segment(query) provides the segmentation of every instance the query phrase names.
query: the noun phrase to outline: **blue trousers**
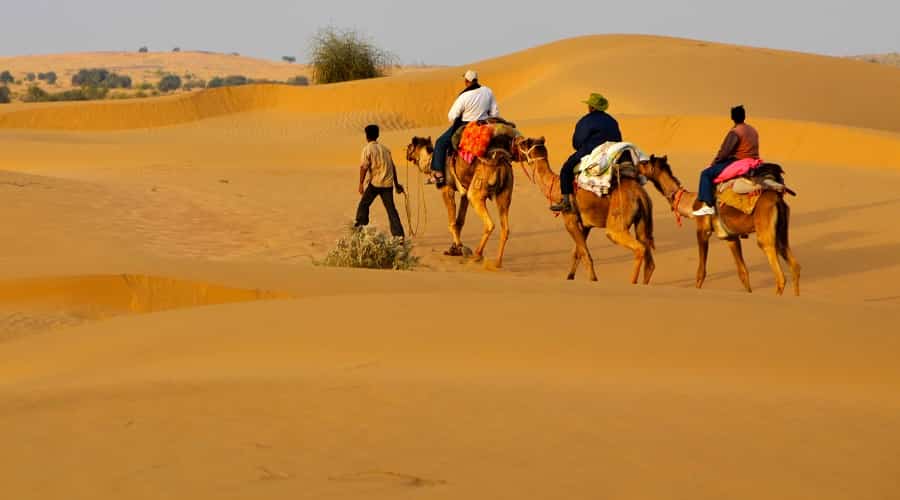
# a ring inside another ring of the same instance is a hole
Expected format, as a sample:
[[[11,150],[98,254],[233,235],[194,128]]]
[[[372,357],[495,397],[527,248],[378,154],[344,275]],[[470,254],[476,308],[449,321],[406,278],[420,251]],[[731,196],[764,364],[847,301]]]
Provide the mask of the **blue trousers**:
[[[725,168],[732,163],[733,160],[726,160],[726,161],[714,164],[702,171],[700,178],[698,196],[698,200],[710,206],[714,206],[715,200],[715,190],[714,179],[720,175]]]
[[[452,144],[452,138],[458,129],[466,125],[466,123],[458,119],[449,129],[436,140],[432,160],[431,169],[434,171],[444,172],[446,167],[446,161],[447,155],[451,148]]]

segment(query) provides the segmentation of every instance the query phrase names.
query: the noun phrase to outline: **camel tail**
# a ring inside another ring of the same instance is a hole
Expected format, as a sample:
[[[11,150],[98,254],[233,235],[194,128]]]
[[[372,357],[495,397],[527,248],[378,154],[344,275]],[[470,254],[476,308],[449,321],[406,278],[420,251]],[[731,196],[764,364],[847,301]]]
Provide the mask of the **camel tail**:
[[[784,257],[786,251],[789,247],[789,230],[790,208],[781,198],[776,204],[777,209],[776,232],[776,237],[775,239],[777,252]]]
[[[637,230],[645,233],[646,240],[651,249],[655,250],[655,242],[653,234],[654,227],[653,224],[653,212],[652,201],[648,194],[644,191],[638,198],[639,211],[637,219]]]

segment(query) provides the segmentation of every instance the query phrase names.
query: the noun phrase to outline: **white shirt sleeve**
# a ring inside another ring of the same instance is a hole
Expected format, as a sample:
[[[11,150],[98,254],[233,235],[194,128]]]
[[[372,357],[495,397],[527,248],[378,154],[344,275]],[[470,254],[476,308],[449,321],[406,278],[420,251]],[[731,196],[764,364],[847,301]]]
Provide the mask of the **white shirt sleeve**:
[[[448,114],[448,118],[451,123],[455,122],[463,113],[464,109],[464,95],[460,95],[456,100],[452,106]]]
[[[490,98],[490,117],[498,117],[500,113],[499,112],[499,108],[496,100],[495,97],[491,91]]]

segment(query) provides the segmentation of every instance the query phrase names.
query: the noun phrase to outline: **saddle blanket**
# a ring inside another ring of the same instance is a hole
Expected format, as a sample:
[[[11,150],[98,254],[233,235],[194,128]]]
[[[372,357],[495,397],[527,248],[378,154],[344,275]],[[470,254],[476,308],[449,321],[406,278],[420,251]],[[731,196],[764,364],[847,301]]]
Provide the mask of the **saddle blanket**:
[[[489,148],[493,138],[504,136],[514,138],[521,135],[514,125],[501,119],[495,119],[485,123],[477,122],[471,122],[456,132],[453,137],[452,142],[461,157],[466,163],[471,164],[475,158],[483,157]]]
[[[616,169],[611,167],[627,160],[633,165],[637,165],[642,153],[634,144],[627,142],[606,142],[593,150],[591,154],[583,157],[580,164],[575,167],[576,183],[580,188],[590,191],[599,196],[607,195],[612,185],[612,178]]]
[[[722,183],[738,177],[743,176],[762,165],[762,160],[756,159],[745,159],[743,160],[737,160],[726,167],[714,181],[715,184]]]
[[[717,193],[716,200],[721,205],[726,205],[737,209],[747,214],[752,213],[762,193],[765,188],[748,179],[742,177],[720,184],[717,188]]]

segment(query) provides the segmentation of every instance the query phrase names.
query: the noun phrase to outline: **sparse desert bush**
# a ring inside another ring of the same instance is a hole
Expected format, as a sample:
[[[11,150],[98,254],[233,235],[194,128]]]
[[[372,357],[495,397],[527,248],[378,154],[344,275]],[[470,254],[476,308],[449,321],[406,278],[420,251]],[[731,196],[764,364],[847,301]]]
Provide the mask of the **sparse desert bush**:
[[[36,76],[35,73],[34,73],[31,72],[27,73],[25,78],[27,82],[32,82],[36,80]]]
[[[10,103],[11,99],[10,98],[10,92],[7,86],[0,86],[0,104],[3,104]]]
[[[141,83],[138,87],[139,90],[151,90],[155,87],[150,83],[145,81]]]
[[[316,83],[324,84],[371,78],[383,76],[394,60],[394,56],[376,46],[357,30],[344,30],[333,27],[328,27],[320,30],[312,39],[311,46],[313,78]]]
[[[49,94],[38,86],[36,85],[31,85],[27,90],[25,94],[22,99],[25,102],[44,102],[49,100]]]
[[[132,84],[132,80],[130,76],[112,73],[105,69],[99,68],[94,68],[90,69],[82,69],[72,77],[72,86],[102,87],[109,88],[131,88]]]
[[[149,51],[148,47],[144,46],[143,46],[139,48],[138,52],[141,53],[148,53]]]
[[[58,78],[56,73],[52,71],[45,73],[38,73],[38,80],[44,81],[51,85],[56,84]]]
[[[176,53],[181,52],[181,51],[180,47],[174,47],[172,51]]]
[[[0,84],[9,84],[14,82],[15,80],[12,74],[7,70],[6,70],[1,73],[0,74]]]
[[[158,89],[162,92],[168,92],[173,91],[179,89],[182,85],[182,80],[178,75],[170,74],[163,77],[158,84]]]
[[[296,61],[296,57],[292,56],[282,56],[282,60],[289,63],[295,63]]]
[[[305,86],[309,85],[309,79],[305,76],[298,76],[287,79],[286,83],[290,85],[301,86]]]
[[[380,269],[411,270],[418,264],[419,258],[412,255],[413,246],[411,241],[392,237],[371,227],[356,228],[351,225],[346,236],[338,240],[335,248],[327,255],[323,261],[316,263],[323,266]]]
[[[201,89],[206,88],[206,81],[194,79],[189,81],[183,85],[182,89],[189,91],[197,89]]]
[[[219,77],[215,77],[210,80],[207,85],[207,88],[214,88],[245,85],[249,82],[248,78],[242,75],[231,75],[224,78]]]

